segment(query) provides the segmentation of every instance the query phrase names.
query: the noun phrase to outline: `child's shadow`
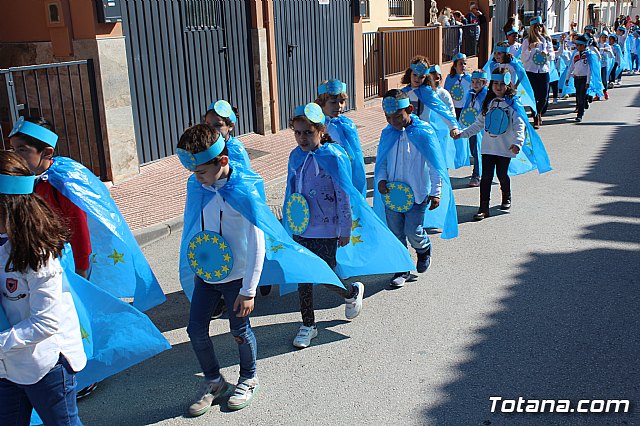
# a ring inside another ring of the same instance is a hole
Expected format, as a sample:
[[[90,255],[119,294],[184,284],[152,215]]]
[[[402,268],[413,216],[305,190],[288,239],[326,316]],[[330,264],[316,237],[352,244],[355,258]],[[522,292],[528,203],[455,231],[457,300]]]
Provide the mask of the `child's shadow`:
[[[164,352],[115,376],[109,378],[101,382],[94,394],[78,403],[80,415],[85,424],[100,425],[149,424],[183,416],[196,395],[199,383],[200,369],[189,341],[172,346],[170,350]],[[253,327],[258,343],[258,359],[265,359],[296,351],[291,342],[299,327],[299,322],[290,322]],[[221,368],[238,365],[238,350],[234,340],[229,332],[211,337]],[[322,330],[307,351],[313,350],[314,347],[350,338],[330,329],[348,322],[344,320],[318,322],[318,328]],[[226,405],[229,396],[220,399],[212,409],[228,412]],[[234,384],[238,377],[226,377],[227,381]]]

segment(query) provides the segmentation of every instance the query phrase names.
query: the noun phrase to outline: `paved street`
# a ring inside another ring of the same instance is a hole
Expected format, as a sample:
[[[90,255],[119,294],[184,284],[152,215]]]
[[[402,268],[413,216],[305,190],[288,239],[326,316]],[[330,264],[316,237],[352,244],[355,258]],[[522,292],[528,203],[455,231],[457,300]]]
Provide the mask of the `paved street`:
[[[470,168],[452,171],[460,224],[460,237],[446,242],[433,234],[433,262],[430,270],[400,290],[389,290],[389,276],[365,277],[366,295],[363,313],[351,323],[344,319],[344,307],[334,294],[320,288],[315,292],[320,333],[310,348],[299,351],[290,345],[300,322],[297,295],[258,297],[252,321],[258,341],[258,372],[263,389],[250,407],[235,413],[215,405],[208,414],[194,420],[182,417],[197,389],[199,369],[185,330],[189,306],[177,280],[179,233],[145,247],[145,252],[167,295],[167,302],[149,313],[174,348],[101,383],[96,392],[78,405],[85,425],[317,425],[640,425],[640,336],[640,175],[638,167],[640,156],[640,76],[624,77],[625,86],[611,91],[610,101],[593,103],[579,126],[573,122],[573,102],[565,101],[552,106],[540,131],[555,170],[544,175],[532,173],[512,179],[513,207],[508,214],[492,209],[493,217],[476,224],[471,219],[478,206],[478,189],[466,188]],[[490,395],[511,399],[631,399],[633,414],[491,414]],[[227,381],[237,380],[237,350],[226,320],[212,322],[211,333]],[[268,188],[271,201],[283,195],[282,185]],[[366,151],[371,177],[376,148]],[[500,202],[497,183],[493,192],[493,206]]]

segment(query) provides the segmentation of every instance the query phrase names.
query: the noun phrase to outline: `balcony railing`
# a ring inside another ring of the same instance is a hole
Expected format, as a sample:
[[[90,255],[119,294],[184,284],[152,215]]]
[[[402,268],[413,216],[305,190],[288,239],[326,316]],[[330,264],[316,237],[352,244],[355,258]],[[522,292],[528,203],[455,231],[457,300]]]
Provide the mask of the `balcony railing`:
[[[388,0],[388,5],[389,17],[413,17],[413,0]]]
[[[476,56],[478,52],[478,40],[480,28],[477,24],[471,24],[469,25],[442,27],[443,41],[442,61],[445,62],[451,61],[452,57],[459,53],[463,53],[469,57]]]

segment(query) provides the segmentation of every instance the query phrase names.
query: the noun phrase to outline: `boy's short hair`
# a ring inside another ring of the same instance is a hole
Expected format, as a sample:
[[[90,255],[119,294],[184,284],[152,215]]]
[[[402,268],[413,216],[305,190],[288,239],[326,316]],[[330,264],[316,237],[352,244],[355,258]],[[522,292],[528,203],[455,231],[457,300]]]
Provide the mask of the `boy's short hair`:
[[[28,145],[36,149],[39,154],[46,148],[50,148],[52,147],[48,144],[27,134],[18,132],[16,135],[17,136]],[[53,127],[48,120],[43,117],[33,117],[25,116],[25,121],[36,124],[51,131],[55,133]]]
[[[582,45],[586,45],[590,42],[589,41],[584,35],[579,35],[579,36],[575,38],[577,39],[574,41],[579,42],[583,42],[581,43],[577,43],[580,44],[585,43]]]
[[[334,98],[340,101],[345,101],[348,99],[348,95],[346,92],[342,92],[337,95],[332,95],[328,92],[320,94],[314,102],[322,107],[324,107],[329,100]],[[321,86],[328,83],[328,80],[323,80],[320,84]]]
[[[220,134],[217,130],[205,124],[197,124],[187,129],[180,138],[178,143],[177,148],[185,150],[193,154],[196,154],[205,151],[218,141]],[[205,164],[216,164],[222,156],[228,156],[228,150],[225,143],[225,146],[219,155]]]

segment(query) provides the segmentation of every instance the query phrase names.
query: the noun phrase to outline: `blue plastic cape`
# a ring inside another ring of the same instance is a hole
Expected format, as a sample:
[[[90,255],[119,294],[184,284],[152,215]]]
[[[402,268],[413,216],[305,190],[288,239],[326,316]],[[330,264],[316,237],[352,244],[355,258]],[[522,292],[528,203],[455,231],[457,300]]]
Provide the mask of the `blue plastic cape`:
[[[341,115],[336,118],[328,119],[328,126],[334,126],[340,136],[337,142],[346,152],[351,164],[352,182],[354,187],[366,198],[367,185],[364,159],[361,146],[361,143],[355,123],[349,118],[343,115]]]
[[[587,50],[587,60],[589,64],[591,76],[589,86],[587,89],[587,94],[591,96],[598,96],[603,97],[604,95],[603,90],[604,88],[602,80],[601,71],[601,61],[598,55],[594,52],[590,50]]]
[[[76,375],[78,390],[121,372],[170,348],[169,343],[146,315],[76,274],[70,246],[68,244],[60,260],[63,271],[63,288],[70,290],[79,320],[83,345],[87,360],[85,368]],[[34,410],[30,424],[43,424]]]
[[[250,164],[250,161],[248,153],[240,140],[232,136],[226,143],[228,154],[230,161],[234,161],[240,164],[244,169],[249,170],[255,173]],[[266,194],[264,186],[264,181],[261,180],[258,184],[257,188],[259,192],[263,199],[266,199]]]
[[[431,125],[436,132],[445,161],[446,167],[454,169],[469,165],[470,152],[468,146],[461,143],[451,138],[449,128],[445,121],[447,121],[457,127],[458,127],[457,119],[448,106],[441,100],[436,91],[425,84],[416,89],[407,86],[401,90],[406,93],[413,91],[421,102],[430,110],[430,123],[424,123],[427,125]]]
[[[338,248],[336,273],[342,277],[346,277],[390,273],[414,270],[415,266],[405,246],[399,241],[374,212],[361,194],[353,185],[350,178],[351,174],[349,162],[345,151],[337,144],[325,143],[310,154],[297,147],[291,153],[289,159],[287,185],[285,201],[295,188],[295,171],[301,167],[307,155],[312,155],[316,162],[325,172],[329,174],[336,185],[349,195],[352,212],[352,225],[351,242],[344,247]]]
[[[164,302],[166,297],[128,226],[105,185],[90,171],[78,162],[65,157],[55,157],[53,163],[44,176],[52,186],[86,213],[92,249],[89,281],[118,298],[133,298],[133,306],[140,310],[145,311]]]
[[[557,64],[556,61],[551,61],[550,64],[550,68],[549,75],[550,83],[553,82],[558,81],[560,76],[557,68]]]
[[[447,91],[451,92],[452,87],[458,82],[458,74],[454,75],[456,76],[449,75],[445,78],[444,87]],[[471,84],[471,75],[468,73],[464,73],[462,78],[461,80],[465,81]]]
[[[192,174],[187,183],[187,196],[184,215],[184,228],[181,243],[179,264],[180,282],[190,301],[194,286],[194,274],[187,261],[186,255],[189,242],[196,233],[202,231],[201,216],[203,207],[215,197],[221,195],[230,205],[250,222],[264,232],[266,253],[259,285],[280,285],[281,294],[297,290],[297,283],[306,283],[331,284],[342,287],[341,281],[327,264],[313,253],[294,242],[270,210],[257,188],[262,184],[262,179],[257,173],[243,168],[237,163],[231,162],[232,172],[230,178],[217,194],[203,188]]]
[[[559,88],[562,92],[563,95],[568,95],[575,94],[576,92],[575,86],[573,78],[569,76],[570,65],[573,61],[574,57],[577,53],[577,51],[573,51],[569,57],[570,58],[563,57],[566,61],[566,65],[561,74],[559,82]],[[567,77],[570,84],[566,85]]]
[[[478,101],[480,106],[479,110],[474,108],[477,114],[481,114],[482,106],[486,97],[488,93],[488,88],[486,85],[477,96]],[[483,135],[484,132],[480,132],[474,136],[476,136],[476,144],[478,152],[478,157],[480,160],[480,151]],[[472,95],[471,90],[467,97],[463,111],[471,106],[471,99]],[[461,141],[469,146],[472,142],[470,137],[469,139],[464,138],[460,138],[455,141],[457,142]],[[481,160],[478,165],[478,169],[481,175],[482,168]],[[461,121],[460,123],[460,129],[466,127]]]
[[[519,96],[523,105],[530,107],[535,115],[536,113],[536,107],[535,96],[530,82],[526,73],[526,71],[521,61],[514,57],[509,63],[503,65],[510,65],[515,70],[516,76],[516,80],[515,84],[517,91],[517,96]],[[502,65],[494,60],[493,52],[488,61],[483,68],[487,73],[491,74],[492,71]]]
[[[450,239],[458,236],[458,220],[454,196],[445,161],[436,133],[431,126],[412,114],[412,124],[405,129],[411,142],[419,151],[431,166],[435,168],[442,179],[442,189],[440,205],[437,209],[426,211],[423,226],[427,228],[442,228],[441,238]],[[389,124],[382,132],[378,149],[374,177],[376,183],[378,179],[380,165],[403,134]],[[377,184],[374,183],[374,208],[377,215],[386,223],[385,207],[380,194],[377,189]]]
[[[621,61],[624,61],[623,57],[624,57],[622,50],[619,44],[615,43],[612,47],[619,55]],[[616,70],[616,74],[615,79],[619,78],[623,71],[623,69],[622,64],[618,64],[618,68]],[[615,60],[614,58],[614,62],[615,64]]]
[[[625,40],[625,45],[623,49],[621,50],[623,51],[621,69],[627,71],[631,70],[632,61],[631,60],[631,41],[632,35],[628,33],[628,35],[626,39]]]

